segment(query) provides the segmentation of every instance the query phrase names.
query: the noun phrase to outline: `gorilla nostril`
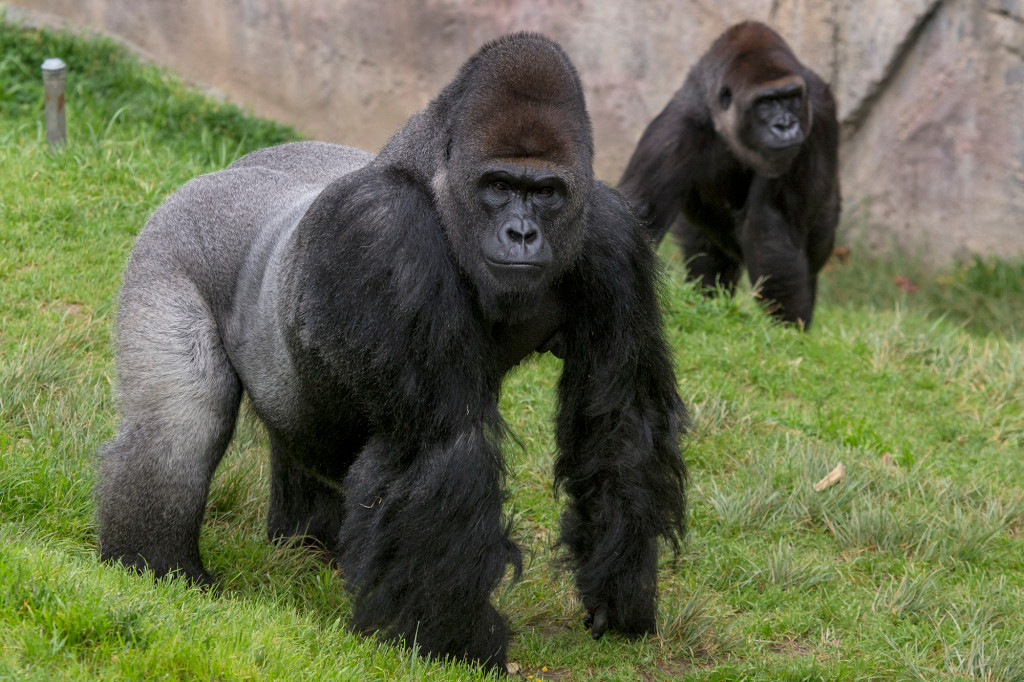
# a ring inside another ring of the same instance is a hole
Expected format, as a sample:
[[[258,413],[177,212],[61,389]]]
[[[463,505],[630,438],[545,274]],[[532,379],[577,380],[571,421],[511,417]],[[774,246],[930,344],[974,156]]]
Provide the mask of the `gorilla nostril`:
[[[512,242],[518,244],[524,243],[525,239],[524,235],[520,229],[510,227],[507,228],[505,233],[507,238]]]

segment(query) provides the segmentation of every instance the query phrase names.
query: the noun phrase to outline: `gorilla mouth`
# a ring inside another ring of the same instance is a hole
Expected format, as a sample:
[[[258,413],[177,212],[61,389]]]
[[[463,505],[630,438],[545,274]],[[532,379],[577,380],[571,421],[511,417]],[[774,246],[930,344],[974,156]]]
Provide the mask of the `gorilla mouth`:
[[[789,163],[798,155],[802,147],[802,142],[796,142],[787,144],[767,145],[763,148],[762,152],[765,157],[772,162],[780,163]]]
[[[500,260],[489,257],[484,258],[488,266],[495,270],[500,270],[527,271],[531,269],[542,270],[545,268],[545,264],[539,263],[534,261]]]
[[[545,263],[534,261],[486,257],[484,259],[486,269],[496,291],[526,291],[542,285],[547,279],[548,268]]]
[[[768,142],[765,147],[770,153],[779,154],[784,154],[797,151],[801,146],[803,142],[803,138],[786,140],[774,139]]]

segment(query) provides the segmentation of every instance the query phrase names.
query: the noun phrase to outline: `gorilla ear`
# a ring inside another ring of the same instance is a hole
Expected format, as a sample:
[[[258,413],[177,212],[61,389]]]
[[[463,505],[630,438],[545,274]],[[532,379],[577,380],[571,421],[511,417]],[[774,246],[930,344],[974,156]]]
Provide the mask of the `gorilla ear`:
[[[728,109],[732,101],[732,92],[729,86],[722,86],[718,94],[718,99],[722,109]]]

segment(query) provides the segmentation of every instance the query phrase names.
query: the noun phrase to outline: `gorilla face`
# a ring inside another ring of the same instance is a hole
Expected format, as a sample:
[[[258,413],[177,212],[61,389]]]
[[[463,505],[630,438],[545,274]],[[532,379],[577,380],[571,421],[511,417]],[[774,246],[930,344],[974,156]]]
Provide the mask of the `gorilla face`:
[[[719,133],[726,141],[735,156],[763,177],[775,178],[786,172],[799,152],[810,131],[811,111],[806,95],[806,83],[799,75],[791,75],[754,87],[735,87],[727,83],[719,87],[714,110],[714,119]]]
[[[486,227],[478,232],[479,246],[482,257],[498,289],[526,289],[549,282],[555,267],[555,254],[551,240],[560,241],[556,233],[560,215],[566,207],[568,190],[565,182],[555,171],[518,164],[493,164],[484,172],[479,181],[479,199],[481,211],[487,216]]]
[[[592,180],[590,151],[575,140],[590,131],[585,116],[573,117],[571,108],[533,103],[518,106],[516,120],[510,124],[507,117],[496,125],[488,110],[481,123],[472,125],[473,117],[466,117],[462,130],[454,136],[443,168],[434,179],[433,190],[442,223],[454,258],[475,287],[485,317],[492,322],[518,322],[533,316],[552,283],[578,259],[584,237],[586,205]]]
[[[489,320],[506,322],[522,320],[532,315],[553,282],[577,259],[584,236],[583,199],[571,174],[556,164],[537,159],[493,159],[479,165],[474,182],[459,185],[441,204],[442,219],[456,258],[477,289],[484,312]]]
[[[743,144],[762,158],[761,173],[768,177],[777,177],[786,171],[798,153],[810,129],[810,110],[806,103],[805,86],[802,78],[794,76],[771,85],[756,89],[742,118],[742,125],[739,136]]]

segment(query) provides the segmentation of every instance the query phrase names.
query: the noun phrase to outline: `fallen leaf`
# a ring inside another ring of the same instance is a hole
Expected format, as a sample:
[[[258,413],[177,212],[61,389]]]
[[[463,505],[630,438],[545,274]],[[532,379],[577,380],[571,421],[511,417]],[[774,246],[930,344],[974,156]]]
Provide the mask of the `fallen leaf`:
[[[908,277],[904,275],[899,275],[894,278],[895,285],[902,291],[910,293],[918,293],[919,289],[915,283]]]
[[[845,466],[840,462],[832,471],[814,485],[814,490],[820,492],[843,480],[845,476]]]

